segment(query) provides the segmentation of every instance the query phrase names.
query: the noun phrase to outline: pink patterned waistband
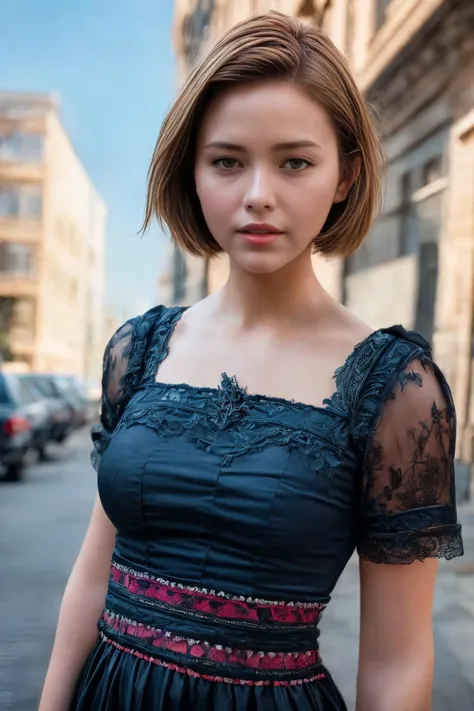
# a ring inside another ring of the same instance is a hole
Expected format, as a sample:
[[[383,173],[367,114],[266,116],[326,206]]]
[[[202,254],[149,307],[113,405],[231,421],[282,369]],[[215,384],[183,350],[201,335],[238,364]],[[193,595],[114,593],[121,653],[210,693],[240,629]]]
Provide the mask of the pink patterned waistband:
[[[126,637],[138,640],[148,648],[156,653],[160,650],[166,650],[178,655],[187,656],[208,662],[255,670],[266,671],[272,670],[291,671],[305,670],[321,662],[321,658],[318,650],[313,650],[301,652],[261,652],[248,649],[224,647],[201,640],[196,640],[173,634],[119,615],[105,608],[102,618],[102,632],[106,634],[118,633],[122,639]]]
[[[319,602],[304,603],[237,597],[225,593],[169,581],[131,568],[114,559],[112,563],[106,608],[99,623],[102,639],[115,648],[151,663],[208,680],[255,685],[293,685],[321,679],[326,677],[317,645],[317,624],[325,605]]]
[[[243,679],[231,676],[225,676],[216,674],[200,673],[194,669],[157,658],[143,653],[133,648],[124,646],[112,639],[101,633],[101,639],[106,643],[125,653],[129,654],[150,663],[163,667],[182,674],[212,682],[233,684],[241,686],[267,686],[282,687],[293,686],[320,681],[326,678],[326,672],[321,672],[309,676],[292,679]]]
[[[132,594],[160,602],[165,605],[199,613],[216,618],[259,623],[264,622],[282,625],[316,626],[326,605],[319,602],[309,603],[273,601],[233,596],[221,592],[175,583],[144,573],[139,572],[113,561],[111,569],[111,580]]]

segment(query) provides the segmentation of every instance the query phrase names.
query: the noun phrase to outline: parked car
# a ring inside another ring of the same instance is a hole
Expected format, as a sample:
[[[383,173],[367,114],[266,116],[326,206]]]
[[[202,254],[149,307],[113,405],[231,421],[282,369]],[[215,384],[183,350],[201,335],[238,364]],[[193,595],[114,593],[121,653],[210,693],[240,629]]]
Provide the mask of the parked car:
[[[44,400],[48,408],[50,416],[50,439],[54,442],[62,444],[73,430],[75,422],[74,416],[74,412],[72,408],[56,386],[54,381],[54,377],[45,374],[37,373],[30,373],[19,377],[26,380],[35,388],[38,393],[39,398]]]
[[[17,481],[21,478],[24,468],[31,460],[31,455],[36,452],[43,457],[46,445],[50,438],[50,415],[47,404],[38,397],[38,393],[22,374],[6,373],[0,371],[0,462],[6,469],[6,478],[10,481]]]
[[[74,427],[79,428],[86,424],[90,421],[90,405],[87,392],[81,381],[76,376],[64,375],[53,375],[55,385],[58,391],[72,409],[74,416]]]
[[[90,407],[90,414],[91,412],[90,421],[92,422],[96,422],[100,416],[101,409],[102,389],[102,385],[100,381],[88,381],[84,384],[87,390],[87,395]]]

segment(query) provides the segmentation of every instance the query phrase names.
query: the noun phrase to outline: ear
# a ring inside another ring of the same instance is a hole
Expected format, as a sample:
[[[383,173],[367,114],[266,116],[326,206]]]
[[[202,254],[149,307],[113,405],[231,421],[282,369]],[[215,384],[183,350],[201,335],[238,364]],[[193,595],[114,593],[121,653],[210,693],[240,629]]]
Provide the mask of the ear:
[[[360,173],[361,167],[361,155],[358,153],[347,158],[346,157],[345,164],[341,172],[341,178],[334,199],[334,203],[342,202],[346,199],[350,189],[357,179]]]

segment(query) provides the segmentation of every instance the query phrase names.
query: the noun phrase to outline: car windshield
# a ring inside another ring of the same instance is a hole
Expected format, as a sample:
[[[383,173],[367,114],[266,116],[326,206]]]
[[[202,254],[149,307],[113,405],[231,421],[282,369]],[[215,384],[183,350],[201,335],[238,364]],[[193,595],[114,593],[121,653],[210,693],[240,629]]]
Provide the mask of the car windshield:
[[[34,382],[28,376],[20,375],[17,381],[17,386],[18,400],[22,403],[29,403],[36,402],[42,399],[44,395]]]
[[[50,398],[55,398],[56,396],[53,385],[49,379],[42,377],[33,376],[28,379],[33,386],[40,392],[43,397]]]
[[[71,389],[70,387],[70,383],[66,377],[62,376],[56,376],[54,379],[55,384],[57,389],[62,392],[67,392]]]

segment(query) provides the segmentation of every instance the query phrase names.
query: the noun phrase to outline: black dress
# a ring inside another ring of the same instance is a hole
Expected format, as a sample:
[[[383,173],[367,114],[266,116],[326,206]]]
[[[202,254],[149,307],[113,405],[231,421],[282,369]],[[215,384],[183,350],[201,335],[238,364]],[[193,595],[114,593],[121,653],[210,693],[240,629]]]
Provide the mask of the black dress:
[[[99,638],[83,669],[72,708],[77,711],[342,711],[346,706],[319,654],[319,619],[348,560],[357,547],[359,555],[377,563],[408,564],[419,558],[462,555],[462,543],[456,517],[453,469],[455,414],[449,389],[422,337],[398,327],[374,333],[357,346],[335,376],[335,394],[319,407],[246,392],[234,378],[224,374],[218,389],[155,382],[155,375],[167,353],[169,338],[184,309],[159,307],[124,325],[110,341],[105,354],[101,426],[93,432],[100,499],[117,532],[105,608],[99,623]]]

